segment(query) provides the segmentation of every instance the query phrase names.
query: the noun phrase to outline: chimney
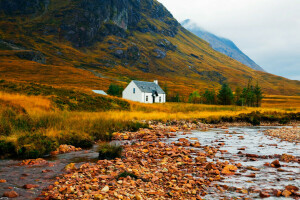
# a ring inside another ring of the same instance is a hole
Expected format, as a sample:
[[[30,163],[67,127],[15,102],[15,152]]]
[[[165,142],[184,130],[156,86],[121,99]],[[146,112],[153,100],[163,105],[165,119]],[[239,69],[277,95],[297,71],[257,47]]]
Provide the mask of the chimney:
[[[154,80],[154,83],[158,85],[158,80]]]

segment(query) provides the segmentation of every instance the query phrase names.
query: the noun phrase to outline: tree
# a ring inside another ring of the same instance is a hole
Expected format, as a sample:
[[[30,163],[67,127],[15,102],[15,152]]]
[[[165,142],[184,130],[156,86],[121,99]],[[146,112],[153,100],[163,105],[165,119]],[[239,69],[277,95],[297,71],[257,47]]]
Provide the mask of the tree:
[[[214,89],[210,91],[211,90],[206,89],[202,96],[203,102],[205,104],[217,104],[217,97]]]
[[[166,82],[163,87],[164,93],[165,91],[166,96],[168,96],[169,92],[169,88]]]
[[[256,86],[253,86],[252,83],[252,79],[249,79],[249,81],[247,87],[243,89],[243,91],[241,95],[241,99],[245,101],[241,104],[244,105],[252,107],[257,107],[261,106],[261,102],[263,98],[263,93],[260,86],[259,86],[257,82]]]
[[[109,95],[121,97],[122,96],[122,92],[124,89],[123,87],[115,84],[111,84],[109,87],[108,91],[107,92]]]
[[[227,83],[225,83],[224,85],[223,83],[221,90],[220,88],[218,96],[219,104],[224,105],[232,105],[233,101],[234,97],[233,99],[233,94],[231,89]]]
[[[198,91],[195,91],[189,95],[189,103],[195,103],[193,104],[200,103],[201,99],[201,97]]]
[[[174,95],[172,96],[170,95],[166,97],[168,97],[170,102],[181,102],[181,98],[179,94],[180,93],[176,93],[174,97]]]
[[[243,104],[242,91],[240,87],[238,86],[235,91],[234,100],[235,100],[235,104],[239,106],[243,106]]]
[[[261,102],[263,98],[263,93],[260,86],[258,85],[258,81],[256,85],[254,88],[255,101],[255,105],[256,107],[260,107],[261,106]]]

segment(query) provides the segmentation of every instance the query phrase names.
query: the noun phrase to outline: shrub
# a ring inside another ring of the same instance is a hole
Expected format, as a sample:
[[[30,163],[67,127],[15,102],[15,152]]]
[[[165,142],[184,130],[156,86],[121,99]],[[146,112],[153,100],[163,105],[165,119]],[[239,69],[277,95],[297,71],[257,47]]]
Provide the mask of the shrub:
[[[32,121],[28,114],[22,114],[18,113],[14,110],[11,108],[6,108],[1,112],[0,121],[0,135],[4,135],[6,136],[10,135],[13,131],[17,130],[22,131],[29,131],[31,130],[33,126]]]
[[[287,124],[291,121],[286,117],[282,118],[279,120],[279,123],[285,125],[283,124]]]
[[[99,145],[99,157],[97,157],[101,160],[105,159],[110,160],[117,158],[120,158],[122,153],[123,148],[122,147],[118,145],[114,145],[107,143]]]
[[[115,84],[111,84],[109,87],[108,92],[107,90],[107,94],[114,96],[122,97],[120,96],[122,96],[122,92],[124,89],[123,87]]]
[[[136,179],[138,179],[138,175],[137,177],[135,174],[125,171],[121,173],[117,176],[117,179],[121,178],[125,178],[129,176],[130,177]]]
[[[253,116],[250,121],[250,123],[254,126],[259,126],[260,125],[260,121],[258,117],[257,116]]]
[[[18,138],[18,152],[17,150],[18,157],[25,158],[35,158],[42,157],[50,153],[50,152],[55,150],[58,146],[57,142],[53,139],[40,133],[29,133]]]
[[[0,118],[0,136],[9,136],[11,134],[12,130],[11,124],[4,118]]]
[[[61,133],[58,139],[60,145],[61,144],[65,144],[72,145],[78,148],[78,147],[83,148],[90,148],[93,146],[93,142],[92,138],[88,134],[79,132],[78,132],[71,131],[66,133],[64,132]]]
[[[0,157],[7,157],[11,156],[15,154],[16,147],[15,146],[12,142],[8,142],[4,140],[0,140]]]

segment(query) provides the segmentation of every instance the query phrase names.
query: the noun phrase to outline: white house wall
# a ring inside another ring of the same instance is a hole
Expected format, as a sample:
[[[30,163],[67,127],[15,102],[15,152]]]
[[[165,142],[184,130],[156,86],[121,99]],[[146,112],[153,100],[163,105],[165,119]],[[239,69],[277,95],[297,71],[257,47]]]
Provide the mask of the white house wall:
[[[122,94],[122,96],[125,100],[126,99],[139,102],[144,102],[143,99],[143,94],[140,90],[135,84],[134,82],[131,82],[125,89]],[[135,93],[134,95],[133,90],[135,87]]]
[[[152,93],[145,93],[144,97],[144,101],[142,102],[147,103],[153,103],[153,100]],[[165,103],[166,101],[165,94],[160,94],[156,97],[155,98],[155,103]],[[146,101],[146,96],[148,96],[148,101]],[[159,102],[159,97],[161,97],[161,102]]]

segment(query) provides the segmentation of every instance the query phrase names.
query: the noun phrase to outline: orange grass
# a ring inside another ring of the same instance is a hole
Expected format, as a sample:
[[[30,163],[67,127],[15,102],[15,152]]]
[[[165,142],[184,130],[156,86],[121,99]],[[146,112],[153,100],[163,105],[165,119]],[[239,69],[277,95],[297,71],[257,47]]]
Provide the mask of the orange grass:
[[[51,102],[48,98],[40,96],[28,96],[20,94],[14,94],[2,92],[0,90],[0,100],[2,100],[6,102],[10,102],[12,106],[13,105],[17,105],[22,107],[27,111],[31,112],[36,111],[50,111],[51,107]]]
[[[300,96],[291,96],[273,95],[266,95],[264,99],[262,101],[262,107],[267,108],[279,108],[288,109],[292,109],[296,110],[300,108]]]

